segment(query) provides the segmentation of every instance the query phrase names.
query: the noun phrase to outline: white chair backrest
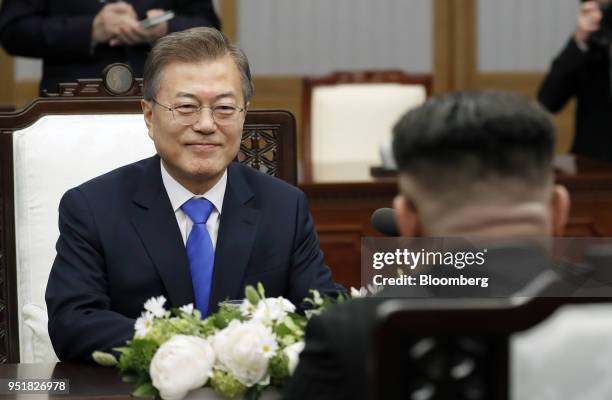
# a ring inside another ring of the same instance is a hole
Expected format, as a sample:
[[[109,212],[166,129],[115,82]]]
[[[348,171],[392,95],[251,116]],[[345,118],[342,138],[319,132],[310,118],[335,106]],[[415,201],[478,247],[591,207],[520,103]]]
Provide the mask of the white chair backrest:
[[[514,334],[510,342],[512,351],[510,357],[511,400],[528,399],[570,399],[595,400],[612,398],[612,317],[612,304],[589,304],[587,305],[566,305],[540,324],[526,331]]]
[[[410,109],[420,105],[427,99],[426,88],[420,85],[393,83],[351,83],[313,87],[311,106],[311,159],[313,163],[354,162],[364,162],[371,165],[380,165],[379,146],[391,138],[393,125],[397,122],[401,115]]]
[[[13,148],[16,254],[18,292],[20,356],[21,362],[47,362],[56,360],[47,332],[47,315],[44,295],[49,274],[56,253],[55,246],[58,236],[58,207],[61,197],[67,190],[99,175],[126,164],[151,156],[155,153],[154,145],[148,136],[142,114],[73,115],[45,115],[30,127],[13,132]]]

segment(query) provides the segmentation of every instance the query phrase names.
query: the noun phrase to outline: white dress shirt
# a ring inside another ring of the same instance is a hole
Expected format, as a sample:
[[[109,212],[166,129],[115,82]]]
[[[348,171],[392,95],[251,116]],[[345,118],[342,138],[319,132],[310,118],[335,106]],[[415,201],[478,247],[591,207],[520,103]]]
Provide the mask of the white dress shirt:
[[[206,226],[212,241],[213,248],[216,248],[221,213],[227,181],[227,168],[224,172],[220,180],[208,191],[202,195],[195,195],[178,182],[167,172],[162,161],[160,159],[161,167],[161,174],[163,183],[169,198],[185,245],[193,224],[190,218],[180,208],[184,203],[192,198],[205,198],[211,202],[214,207],[207,221]]]

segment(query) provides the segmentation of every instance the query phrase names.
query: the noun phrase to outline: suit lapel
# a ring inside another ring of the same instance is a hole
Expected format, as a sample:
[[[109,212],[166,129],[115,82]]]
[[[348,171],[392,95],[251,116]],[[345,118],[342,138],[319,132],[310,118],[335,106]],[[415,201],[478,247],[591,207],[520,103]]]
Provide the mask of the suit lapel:
[[[132,221],[139,235],[146,250],[157,269],[168,294],[170,304],[177,307],[194,302],[194,297],[188,261],[179,228],[169,199],[161,178],[160,163],[159,157],[155,156],[146,164],[143,178],[140,182],[133,198],[132,213]]]
[[[248,263],[259,223],[260,211],[246,204],[254,196],[240,171],[240,167],[233,163],[228,166],[228,180],[224,199],[216,248],[212,291],[209,305],[211,312],[217,311],[217,303],[227,298],[231,299],[242,298],[244,294],[239,292],[243,281],[244,273]]]

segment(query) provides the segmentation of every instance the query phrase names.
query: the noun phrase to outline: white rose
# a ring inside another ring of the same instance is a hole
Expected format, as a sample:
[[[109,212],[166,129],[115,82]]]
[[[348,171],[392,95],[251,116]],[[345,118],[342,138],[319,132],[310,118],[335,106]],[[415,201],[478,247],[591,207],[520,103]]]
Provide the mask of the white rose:
[[[204,386],[211,375],[216,356],[208,341],[196,336],[176,335],[161,345],[152,359],[149,372],[154,386],[158,389],[162,398],[168,400],[177,400],[181,399],[191,390]]]
[[[284,318],[288,312],[295,312],[295,306],[288,300],[282,297],[276,298],[267,298],[260,301],[253,313],[253,319],[264,321],[276,321]]]
[[[269,378],[267,372],[269,359],[275,355],[279,347],[275,336],[270,328],[255,320],[244,322],[233,320],[227,327],[216,334],[213,340],[213,348],[218,357],[219,367],[229,372],[241,383],[249,387],[262,382]]]
[[[284,350],[285,355],[288,357],[288,367],[290,375],[293,375],[299,361],[299,354],[303,351],[305,343],[302,340],[291,345],[286,347]]]

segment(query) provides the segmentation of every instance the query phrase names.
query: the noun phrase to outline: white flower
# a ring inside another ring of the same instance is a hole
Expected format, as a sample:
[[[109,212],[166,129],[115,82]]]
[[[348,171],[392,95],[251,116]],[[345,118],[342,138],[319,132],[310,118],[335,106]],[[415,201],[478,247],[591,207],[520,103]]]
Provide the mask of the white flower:
[[[384,289],[384,287],[383,285],[379,285],[367,284],[367,288],[371,295],[375,295],[380,292]]]
[[[310,290],[310,291],[312,294],[312,300],[314,304],[314,305],[321,306],[322,306],[324,302],[318,290]]]
[[[242,316],[246,317],[250,317],[255,310],[255,306],[247,299],[245,298],[242,302],[239,308],[240,311]]]
[[[357,289],[351,286],[350,291],[351,298],[362,298],[367,296],[368,292],[366,288],[364,287],[359,288],[361,289]]]
[[[268,360],[275,355],[278,349],[276,338],[270,327],[265,326],[262,322],[253,320],[245,323],[234,319],[227,327],[216,334],[213,340],[213,348],[218,356],[218,367],[230,373],[240,382],[246,386],[250,387],[256,384],[265,382],[269,377],[267,372],[268,368]]]
[[[288,367],[290,375],[293,375],[299,361],[299,356],[304,348],[304,341],[299,341],[285,348],[284,351],[285,354],[288,358]]]
[[[152,359],[149,371],[153,384],[159,391],[162,398],[166,400],[180,400],[191,390],[199,388],[205,385],[211,375],[215,360],[215,353],[208,341],[197,336],[175,335],[161,345]]]
[[[194,307],[192,303],[179,307],[179,310],[184,313],[188,315],[192,315],[194,310]]]
[[[158,297],[153,297],[146,301],[144,305],[145,310],[151,312],[155,317],[160,318],[166,317],[170,314],[169,311],[165,310],[164,306],[166,299],[163,295]]]
[[[146,336],[146,335],[153,326],[154,315],[151,312],[147,311],[141,314],[141,317],[137,318],[135,322],[135,337],[142,338]]]
[[[360,289],[356,289],[352,286],[350,290],[351,298],[362,298],[375,295],[383,289],[383,286],[380,286],[369,284],[368,283],[366,287],[361,287]]]
[[[276,298],[267,298],[260,301],[257,305],[252,317],[255,320],[259,320],[263,322],[273,321],[277,321],[282,319],[286,316],[288,312],[295,312],[295,306],[288,300],[282,297],[278,297]]]

